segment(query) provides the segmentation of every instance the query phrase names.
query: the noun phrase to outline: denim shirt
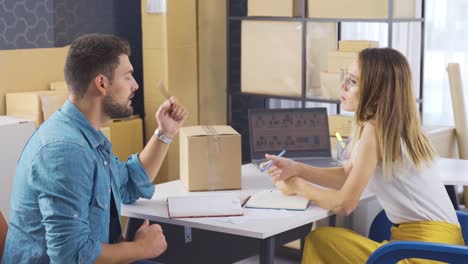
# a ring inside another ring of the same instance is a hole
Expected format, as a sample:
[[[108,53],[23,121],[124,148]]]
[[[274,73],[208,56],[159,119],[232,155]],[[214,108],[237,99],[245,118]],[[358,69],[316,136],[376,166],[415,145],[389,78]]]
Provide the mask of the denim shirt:
[[[111,144],[103,135],[94,128],[80,111],[68,100],[60,110],[53,114],[33,135],[27,144],[18,162],[12,193],[9,226],[2,263],[93,263],[101,253],[101,243],[108,243],[109,236],[110,203],[111,187],[119,215],[122,203],[132,203],[141,197],[151,198],[154,192],[154,187],[136,155],[130,156],[126,162],[120,162],[111,151]]]

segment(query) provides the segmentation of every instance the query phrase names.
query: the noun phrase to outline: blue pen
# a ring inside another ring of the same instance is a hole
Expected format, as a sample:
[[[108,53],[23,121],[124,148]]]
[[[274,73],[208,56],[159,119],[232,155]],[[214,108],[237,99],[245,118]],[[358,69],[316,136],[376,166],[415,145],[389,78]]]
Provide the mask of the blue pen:
[[[264,172],[274,164],[273,160],[271,160],[265,167],[261,169],[261,172]],[[281,157],[286,153],[286,150],[283,150],[276,156]]]

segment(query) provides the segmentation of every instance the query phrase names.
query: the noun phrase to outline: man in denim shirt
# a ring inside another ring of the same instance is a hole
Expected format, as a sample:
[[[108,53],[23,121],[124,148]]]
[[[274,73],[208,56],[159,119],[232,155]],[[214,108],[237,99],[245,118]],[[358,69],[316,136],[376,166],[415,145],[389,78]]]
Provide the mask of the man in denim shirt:
[[[36,131],[27,144],[19,160],[13,188],[8,234],[2,263],[126,263],[155,257],[164,252],[167,246],[165,238],[159,225],[149,225],[147,220],[137,232],[133,243],[121,240],[119,219],[121,202],[130,204],[141,197],[150,199],[154,192],[153,178],[157,173],[166,154],[171,140],[177,133],[187,116],[185,109],[172,96],[159,107],[156,116],[159,130],[140,153],[130,156],[126,162],[120,162],[111,151],[111,144],[98,129],[111,118],[127,117],[134,112],[130,101],[139,87],[132,75],[133,68],[129,60],[130,50],[128,43],[114,36],[94,34],[80,37],[72,43],[66,59],[65,77],[70,93],[69,100]]]

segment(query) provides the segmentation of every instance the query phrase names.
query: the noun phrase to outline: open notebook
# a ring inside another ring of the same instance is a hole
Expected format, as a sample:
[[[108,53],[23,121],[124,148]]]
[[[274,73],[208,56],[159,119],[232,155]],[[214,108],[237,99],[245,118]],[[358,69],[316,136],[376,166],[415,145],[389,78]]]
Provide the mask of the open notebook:
[[[169,218],[205,217],[237,216],[243,215],[243,211],[239,197],[232,195],[219,195],[203,196],[171,196],[167,197],[168,211]]]
[[[283,194],[277,190],[265,190],[260,192],[253,195],[248,201],[245,206],[247,208],[253,208],[276,209],[299,210],[305,210],[308,206],[310,201],[302,196],[288,196]]]

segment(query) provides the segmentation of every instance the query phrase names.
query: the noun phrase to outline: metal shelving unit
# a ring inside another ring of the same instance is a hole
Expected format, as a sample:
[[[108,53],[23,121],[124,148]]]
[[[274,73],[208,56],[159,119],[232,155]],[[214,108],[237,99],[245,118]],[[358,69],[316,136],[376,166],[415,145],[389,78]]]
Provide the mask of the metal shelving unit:
[[[315,97],[308,97],[306,84],[307,70],[306,60],[307,34],[307,22],[329,22],[337,23],[337,39],[341,40],[341,31],[342,23],[351,22],[378,23],[386,23],[388,29],[387,33],[388,47],[392,47],[393,43],[394,23],[419,23],[421,27],[421,35],[419,85],[419,97],[417,101],[422,114],[423,82],[424,42],[424,31],[425,27],[424,16],[424,4],[425,0],[421,0],[421,18],[393,18],[393,0],[388,0],[388,17],[381,19],[347,19],[325,18],[311,18],[307,17],[307,0],[302,0],[302,13],[300,17],[283,17],[247,16],[247,0],[227,0],[227,16],[227,77],[228,123],[242,135],[242,159],[244,163],[250,162],[249,152],[248,109],[253,108],[263,108],[268,107],[268,99],[277,99],[294,100],[300,102],[301,107],[306,107],[306,102],[327,103],[336,105],[336,112],[340,113],[340,101],[338,100]],[[260,94],[242,93],[240,85],[241,75],[241,22],[245,20],[262,21],[281,21],[302,22],[302,93],[300,97],[281,96],[264,94]]]

